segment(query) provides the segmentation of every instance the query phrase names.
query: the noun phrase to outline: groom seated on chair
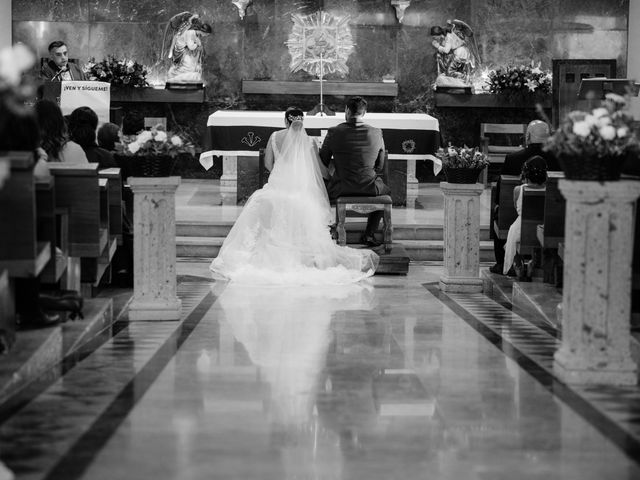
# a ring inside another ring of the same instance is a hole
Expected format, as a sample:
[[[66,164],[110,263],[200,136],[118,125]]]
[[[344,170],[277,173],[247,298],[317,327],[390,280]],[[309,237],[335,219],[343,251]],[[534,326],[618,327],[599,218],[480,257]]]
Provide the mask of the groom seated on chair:
[[[329,129],[320,150],[320,158],[327,168],[332,162],[336,171],[329,180],[327,187],[329,198],[333,204],[338,197],[345,196],[377,196],[390,194],[390,189],[379,176],[383,171],[385,156],[385,147],[381,129],[364,124],[363,119],[366,113],[367,103],[361,96],[351,97],[347,102],[345,110],[345,122]],[[380,246],[374,235],[383,216],[383,211],[376,211],[369,214],[366,228],[361,237],[361,242],[370,246]]]

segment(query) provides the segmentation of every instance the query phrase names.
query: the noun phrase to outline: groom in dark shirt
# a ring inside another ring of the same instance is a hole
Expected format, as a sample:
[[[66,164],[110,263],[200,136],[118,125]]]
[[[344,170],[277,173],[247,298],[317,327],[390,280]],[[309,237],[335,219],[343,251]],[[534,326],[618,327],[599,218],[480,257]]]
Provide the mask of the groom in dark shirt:
[[[367,102],[361,97],[353,97],[346,102],[345,117],[346,122],[329,129],[320,151],[321,160],[327,168],[332,162],[335,168],[335,173],[329,180],[327,188],[330,200],[334,202],[339,196],[374,196],[390,194],[390,189],[379,176],[383,170],[385,155],[385,147],[381,129],[366,125],[363,121],[367,106]],[[384,214],[381,210],[369,214],[366,229],[361,238],[362,242],[370,246],[375,246],[379,245],[374,235]]]

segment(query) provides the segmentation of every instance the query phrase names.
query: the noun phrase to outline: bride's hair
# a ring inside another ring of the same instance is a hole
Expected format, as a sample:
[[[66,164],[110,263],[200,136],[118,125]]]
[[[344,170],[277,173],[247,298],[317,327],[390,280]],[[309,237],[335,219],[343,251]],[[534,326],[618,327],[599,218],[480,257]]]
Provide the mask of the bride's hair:
[[[293,122],[293,120],[301,120],[303,116],[304,118],[304,113],[300,108],[296,107],[289,107],[285,112],[285,122],[287,126]],[[301,118],[296,118],[296,117],[300,117]]]

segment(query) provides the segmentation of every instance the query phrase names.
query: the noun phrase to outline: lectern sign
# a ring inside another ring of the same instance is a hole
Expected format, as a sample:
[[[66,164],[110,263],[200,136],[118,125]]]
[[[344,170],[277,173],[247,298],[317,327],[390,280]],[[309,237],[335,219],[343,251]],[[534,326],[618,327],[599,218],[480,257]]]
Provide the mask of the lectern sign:
[[[349,26],[349,17],[335,17],[327,12],[319,11],[310,15],[304,15],[292,14],[294,25],[286,43],[291,57],[290,69],[292,73],[303,70],[320,78],[333,73],[343,76],[348,73],[347,60],[353,49],[354,45]]]
[[[94,110],[98,116],[100,123],[104,123],[109,122],[110,94],[110,84],[105,82],[87,81],[61,81],[60,103],[60,107],[64,115],[70,114],[75,109],[82,106],[87,106]]]

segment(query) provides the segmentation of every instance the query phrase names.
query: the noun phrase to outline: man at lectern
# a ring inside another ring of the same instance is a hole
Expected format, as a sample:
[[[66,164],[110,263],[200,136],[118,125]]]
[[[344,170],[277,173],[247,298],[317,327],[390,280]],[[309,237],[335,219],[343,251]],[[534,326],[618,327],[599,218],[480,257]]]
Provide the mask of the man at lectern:
[[[42,65],[41,70],[41,77],[46,80],[56,82],[67,80],[87,80],[86,75],[79,66],[72,62],[69,62],[67,45],[62,41],[57,40],[51,43],[48,48],[49,54],[49,60]]]

